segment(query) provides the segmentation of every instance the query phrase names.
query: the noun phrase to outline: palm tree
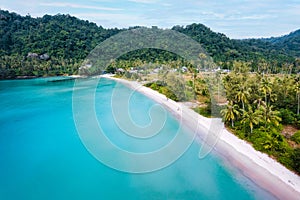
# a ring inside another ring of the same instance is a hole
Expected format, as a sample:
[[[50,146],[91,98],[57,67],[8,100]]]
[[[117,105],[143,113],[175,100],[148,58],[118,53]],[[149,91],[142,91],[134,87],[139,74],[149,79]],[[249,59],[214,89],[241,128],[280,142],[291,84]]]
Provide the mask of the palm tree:
[[[225,122],[230,122],[231,120],[231,126],[234,127],[234,120],[238,117],[239,113],[238,109],[238,105],[234,104],[233,101],[229,101],[226,108],[222,110],[221,111],[221,115],[222,115]]]
[[[257,104],[257,109],[259,109],[261,105],[265,106],[265,102],[263,101],[262,97],[258,96],[256,100],[255,99],[253,103],[256,104]]]
[[[295,84],[294,89],[296,93],[297,105],[297,115],[299,115],[300,103],[300,78],[298,77],[296,78],[295,79]]]
[[[242,110],[243,112],[241,123],[246,124],[250,127],[250,131],[251,135],[253,131],[253,126],[259,124],[259,122],[260,122],[262,118],[262,114],[260,110],[256,109],[254,112],[251,106],[248,106],[248,111]]]
[[[278,116],[279,112],[280,111],[273,111],[273,106],[266,105],[261,107],[261,111],[263,112],[264,122],[265,122],[265,126],[267,126],[267,124],[275,124],[273,125],[278,126],[280,121],[281,121],[281,118]]]
[[[271,86],[270,81],[268,78],[264,77],[263,77],[261,81],[261,85],[260,89],[264,95],[265,97],[265,102],[267,105],[268,100],[267,102],[267,97],[270,93],[271,95],[272,90]]]
[[[236,96],[237,101],[242,103],[242,109],[245,110],[245,103],[249,102],[248,101],[248,97],[250,96],[251,88],[247,88],[246,90],[245,86],[244,86],[240,87],[240,88],[237,93]]]
[[[197,91],[196,86],[196,82],[198,71],[195,67],[191,66],[189,66],[188,69],[191,74],[193,83],[192,86],[194,95],[196,95]],[[193,97],[196,98],[196,96]]]

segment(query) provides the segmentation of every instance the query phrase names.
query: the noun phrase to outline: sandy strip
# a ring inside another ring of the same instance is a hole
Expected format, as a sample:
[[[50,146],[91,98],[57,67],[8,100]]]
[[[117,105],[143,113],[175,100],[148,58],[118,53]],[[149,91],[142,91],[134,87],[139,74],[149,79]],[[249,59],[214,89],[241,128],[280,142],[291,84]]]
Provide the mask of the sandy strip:
[[[286,200],[300,199],[300,177],[286,168],[275,160],[269,157],[268,155],[255,150],[251,145],[235,136],[224,128],[223,128],[218,141],[214,149],[226,158],[231,164],[239,169],[246,176],[256,183],[259,187],[263,188],[278,198]],[[142,86],[137,82],[120,79],[109,76],[104,76],[117,81],[145,95],[162,105],[172,113],[177,118],[183,117],[181,120],[185,125],[193,130],[198,126],[199,128],[196,136],[203,140],[208,132],[212,119],[204,117],[198,114],[191,109],[181,104],[167,98],[163,95],[149,88]]]

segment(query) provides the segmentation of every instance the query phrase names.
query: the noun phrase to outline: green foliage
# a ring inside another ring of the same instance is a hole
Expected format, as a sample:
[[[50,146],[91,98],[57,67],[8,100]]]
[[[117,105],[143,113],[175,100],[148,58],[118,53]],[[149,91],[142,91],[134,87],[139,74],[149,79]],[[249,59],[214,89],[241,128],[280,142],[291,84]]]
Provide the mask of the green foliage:
[[[267,133],[264,128],[259,128],[261,129],[256,129],[253,131],[253,135],[249,138],[251,142],[252,142],[255,149],[265,152],[272,154],[270,155],[275,155],[279,153],[284,153],[290,148],[285,138],[279,133],[278,133],[276,129],[270,129]]]
[[[7,11],[0,10],[1,19],[0,20],[0,68],[1,72],[0,78],[14,78],[18,76],[44,76],[51,75],[76,74],[79,67],[82,61],[94,47],[102,41],[114,34],[120,32],[120,30],[114,29],[103,29],[101,26],[99,27],[94,23],[78,19],[69,15],[63,15],[59,14],[54,16],[46,15],[40,18],[33,18],[29,16],[24,17]],[[30,58],[28,55],[34,55]]]
[[[169,89],[166,84],[163,83],[159,81],[157,82],[145,84],[145,86],[157,91],[165,95],[166,97],[175,101],[178,101],[178,97],[174,94],[174,92]]]
[[[160,87],[158,91],[166,96],[166,97],[175,101],[178,101],[178,97],[174,94],[175,93],[168,88],[169,87]]]
[[[267,39],[265,39],[266,43],[269,44],[273,45],[275,48],[273,49],[280,47],[288,50],[290,55],[293,55],[297,57],[300,57],[300,42],[299,38],[300,34],[300,29],[282,37],[274,37]]]
[[[243,73],[243,71],[235,69],[230,73],[223,76],[223,81],[228,100],[227,109],[236,106],[236,110],[241,110],[242,115],[236,116],[233,131],[239,137],[252,143],[255,149],[266,153],[277,159],[281,163],[287,167],[296,171],[299,172],[299,165],[294,162],[299,162],[299,150],[294,150],[292,146],[289,145],[288,140],[281,134],[282,128],[282,124],[289,124],[295,126],[299,126],[300,117],[298,114],[299,102],[298,97],[299,91],[297,88],[298,75],[266,75]],[[300,144],[300,130],[291,137],[290,139]],[[242,96],[241,91],[251,90],[249,94]]]
[[[293,153],[292,157],[293,163],[293,167],[298,174],[300,174],[300,148],[296,148]]]
[[[222,116],[223,116],[223,120],[227,123],[227,122],[231,122],[231,127],[234,127],[234,122],[238,117],[240,114],[238,107],[233,101],[229,101],[226,107],[227,108],[225,108],[220,111]]]
[[[242,123],[248,127],[250,128],[250,132],[252,135],[252,133],[254,126],[259,124],[262,120],[263,115],[262,114],[261,110],[255,110],[254,112],[252,108],[249,104],[247,112],[246,110],[241,110],[243,111],[242,120],[241,118],[241,123]]]
[[[223,34],[213,32],[207,27],[201,24],[195,24],[195,23],[185,27],[179,26],[172,27],[172,29],[183,33],[191,37],[200,43],[203,47],[214,59],[214,61],[221,65],[225,69],[233,69],[234,61],[251,62],[250,66],[252,71],[258,71],[266,73],[278,73],[284,71],[289,73],[292,72],[296,72],[298,66],[294,63],[295,59],[300,55],[299,42],[300,34],[290,34],[290,39],[283,42],[278,43],[267,41],[263,39],[235,40],[230,39]],[[291,42],[292,41],[295,43],[289,43],[285,44],[285,42]],[[288,66],[293,66],[290,70]],[[289,48],[286,48],[288,44]]]
[[[291,111],[288,109],[281,108],[279,111],[279,116],[282,120],[282,123],[287,125],[288,124],[294,124],[295,122],[295,114]]]
[[[206,117],[220,117],[215,113],[220,113],[223,108],[224,110],[224,106],[220,106],[214,103],[213,105],[209,99],[206,103],[207,104],[206,106],[193,108],[193,110],[201,115],[205,116]]]
[[[54,16],[46,15],[39,18],[33,18],[28,15],[24,17],[17,14],[6,11],[0,10],[0,79],[13,78],[20,76],[43,76],[69,74],[76,74],[82,62],[92,49],[107,38],[127,29],[106,29],[93,23],[83,20],[78,19],[69,15],[63,15],[59,14]],[[231,40],[223,34],[214,32],[202,24],[192,24],[185,27],[175,26],[171,29],[178,31],[187,35],[198,41],[219,66],[225,69],[233,69],[238,63],[242,63],[240,69],[246,66],[253,70],[276,73],[283,72],[297,72],[300,61],[295,57],[300,55],[297,41],[299,34],[293,34],[280,38],[269,40]],[[191,64],[187,63],[180,57],[170,52],[164,51],[157,49],[140,49],[126,54],[115,60],[107,71],[109,73],[114,72],[118,68],[125,68],[134,67],[146,63],[167,64],[175,68],[182,66],[186,66],[190,69]],[[241,103],[244,104],[244,97],[240,93]],[[195,88],[196,92],[206,93],[204,87],[200,92]],[[38,56],[28,57],[31,52]]]
[[[279,162],[288,168],[294,170],[299,173],[300,171],[298,171],[295,167],[295,162],[294,164],[295,160],[293,158],[293,153],[294,151],[290,148],[288,148],[288,151],[284,153],[282,153],[278,156],[277,157]]]
[[[193,109],[193,110],[203,116],[207,117],[211,117],[211,109],[207,106],[203,107],[197,107]]]
[[[298,144],[300,144],[300,131],[298,131],[291,136],[291,140],[297,143]]]

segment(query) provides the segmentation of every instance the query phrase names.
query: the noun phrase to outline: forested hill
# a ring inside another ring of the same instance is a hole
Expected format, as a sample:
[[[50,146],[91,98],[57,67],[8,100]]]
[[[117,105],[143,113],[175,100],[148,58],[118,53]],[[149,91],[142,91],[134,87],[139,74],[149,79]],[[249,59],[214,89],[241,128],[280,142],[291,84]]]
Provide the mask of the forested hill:
[[[185,27],[176,26],[172,29],[178,31],[190,36],[201,43],[204,48],[209,52],[214,59],[219,64],[224,67],[229,67],[228,64],[232,64],[232,61],[236,60],[251,63],[252,69],[256,70],[259,66],[258,65],[262,64],[269,66],[277,67],[277,71],[276,69],[275,72],[281,72],[280,68],[283,66],[292,64],[298,56],[300,58],[300,34],[292,34],[285,36],[277,38],[273,42],[273,38],[267,39],[250,39],[238,40],[230,39],[225,35],[221,33],[216,33],[212,31],[207,27],[201,24],[192,24]],[[293,41],[299,41],[296,43]]]
[[[0,46],[0,55],[14,55],[19,54],[25,56],[30,52],[33,52],[39,54],[48,53],[51,57],[67,59],[84,59],[89,52],[100,42],[109,37],[119,32],[119,29],[105,29],[98,26],[94,23],[78,19],[69,15],[61,15],[59,14],[54,16],[46,15],[41,18],[33,18],[29,16],[24,17],[16,14],[1,10],[0,13]]]
[[[279,49],[283,49],[288,52],[290,53],[288,54],[295,56],[300,57],[300,30],[297,30],[287,35],[280,37],[274,37],[266,39],[267,42],[269,42],[275,46],[275,48]]]
[[[40,18],[33,18],[29,15],[23,16],[6,11],[0,10],[0,78],[14,78],[20,76],[40,76],[70,74],[76,74],[83,60],[94,47],[98,44],[111,36],[127,29],[106,29],[93,23],[73,17],[69,15],[63,15],[59,14],[54,16],[46,15]],[[262,39],[240,40],[234,40],[230,39],[223,34],[214,32],[207,27],[201,24],[192,24],[185,27],[175,25],[172,29],[183,33],[190,36],[200,43],[221,67],[226,68],[231,68],[236,60],[248,65],[254,70],[260,67],[258,65],[268,66],[272,66],[272,72],[276,73],[282,71],[281,69],[287,66],[292,67],[291,71],[296,72],[300,60],[295,58],[300,55],[299,45],[300,37],[299,30],[289,35],[278,38]],[[121,57],[123,59],[130,60],[129,64],[135,60],[153,62],[163,62],[163,60],[171,61],[179,58],[169,53],[155,50],[144,50]],[[116,64],[115,67],[121,67]]]

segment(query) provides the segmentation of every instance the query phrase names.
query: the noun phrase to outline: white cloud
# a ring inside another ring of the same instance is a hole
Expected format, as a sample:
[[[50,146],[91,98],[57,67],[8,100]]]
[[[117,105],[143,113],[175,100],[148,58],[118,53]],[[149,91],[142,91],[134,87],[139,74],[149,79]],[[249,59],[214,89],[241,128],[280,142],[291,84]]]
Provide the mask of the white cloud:
[[[112,28],[116,27],[121,28],[127,28],[130,26],[140,25],[144,25],[141,20],[138,16],[129,14],[111,13],[73,13],[72,15],[81,19],[86,19],[90,21],[92,21],[106,28]]]
[[[201,14],[215,19],[224,19],[226,15],[221,13],[211,12],[212,11],[208,12],[204,11],[205,12],[201,12]]]
[[[159,2],[156,0],[127,0],[130,2],[140,3],[147,4],[151,4]]]
[[[249,20],[259,20],[272,19],[276,17],[275,15],[263,14],[262,15],[256,14],[252,15],[250,14],[246,14],[244,15],[233,15],[224,17],[224,20],[231,21]]]
[[[94,6],[78,4],[70,3],[66,3],[54,2],[52,3],[40,3],[41,6],[54,7],[69,7],[73,8],[90,9],[96,10],[113,11],[119,11],[124,9],[110,7]]]
[[[103,18],[115,20],[123,19],[124,20],[129,20],[138,19],[138,17],[134,15],[125,14],[109,13],[75,13],[72,15],[82,17],[86,17],[95,19],[99,18]]]

